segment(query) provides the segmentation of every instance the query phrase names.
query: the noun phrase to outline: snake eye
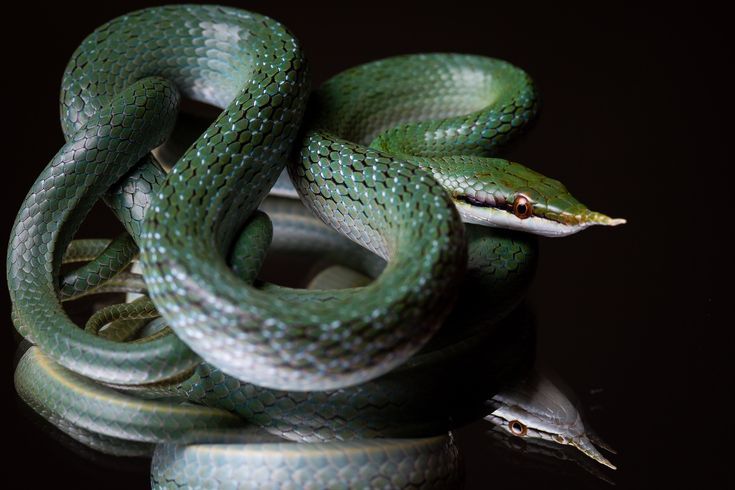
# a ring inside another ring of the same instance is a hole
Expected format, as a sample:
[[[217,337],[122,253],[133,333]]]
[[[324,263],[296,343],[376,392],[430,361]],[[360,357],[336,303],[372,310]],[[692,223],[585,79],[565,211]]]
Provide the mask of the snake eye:
[[[532,209],[532,205],[529,199],[522,195],[518,195],[515,199],[513,206],[513,212],[515,216],[521,219],[525,219],[531,216],[533,212]]]
[[[508,427],[511,433],[517,436],[521,437],[526,436],[528,431],[527,426],[518,420],[513,420],[508,423]]]

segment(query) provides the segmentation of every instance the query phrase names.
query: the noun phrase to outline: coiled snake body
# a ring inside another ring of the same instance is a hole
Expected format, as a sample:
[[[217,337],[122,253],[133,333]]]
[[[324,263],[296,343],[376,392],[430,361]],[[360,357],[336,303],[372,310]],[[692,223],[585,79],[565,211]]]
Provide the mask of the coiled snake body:
[[[205,454],[198,449],[196,430],[235,427],[242,421],[220,409],[140,399],[124,391],[161,390],[253,417],[253,407],[236,409],[246,395],[277,400],[276,393],[291,393],[296,406],[318,393],[351,393],[397,368],[409,369],[450,312],[468,258],[464,221],[555,235],[569,234],[590,225],[619,223],[582,206],[558,183],[517,164],[488,157],[535,115],[535,92],[527,74],[503,61],[475,56],[441,54],[404,56],[366,64],[338,75],[309,97],[308,69],[298,43],[281,24],[257,14],[216,6],[169,6],[144,10],[120,17],[97,29],[75,52],[64,75],[61,100],[62,124],[67,142],[33,185],[15,221],[8,252],[8,281],[17,329],[36,345],[22,360],[16,376],[19,391],[40,413],[110,437],[148,442],[177,441],[179,445],[163,446],[154,461],[154,484],[198,484],[192,460],[209,461],[225,481],[238,475],[249,483],[361,486],[448,485],[457,478],[455,450],[446,437],[378,442],[334,442],[332,449],[300,445],[218,445]],[[269,220],[256,211],[288,161],[288,173],[302,201],[325,223],[387,262],[377,278],[363,287],[308,292],[254,284],[272,234]],[[110,279],[133,286],[117,276],[138,250],[148,296],[137,305],[161,314],[169,328],[135,342],[120,342],[79,329],[64,312],[60,301],[93,292]],[[88,210],[103,195],[130,233],[115,240],[98,258],[59,281],[63,256]],[[150,152],[166,140],[174,127],[180,94],[225,109],[166,175]],[[475,230],[469,236],[498,253],[485,256],[498,292],[510,273],[527,278],[532,247],[524,239]],[[218,402],[202,394],[203,380],[216,371],[227,387]],[[487,316],[500,317],[517,299],[523,286],[511,285]],[[240,450],[256,460],[250,470],[227,459]],[[518,251],[520,269],[496,265]],[[350,439],[332,427],[320,440]],[[445,344],[424,354],[443,357]],[[301,151],[288,160],[296,141]],[[309,99],[307,122],[301,123]],[[441,463],[426,465],[426,456]]]

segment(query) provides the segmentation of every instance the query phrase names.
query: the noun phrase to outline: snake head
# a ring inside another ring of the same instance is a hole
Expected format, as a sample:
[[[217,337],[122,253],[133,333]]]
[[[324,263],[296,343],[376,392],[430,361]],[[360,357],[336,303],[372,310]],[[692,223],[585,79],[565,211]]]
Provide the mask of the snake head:
[[[572,196],[563,184],[557,180],[546,177],[520,164],[503,159],[485,158],[450,157],[443,161],[454,170],[450,172],[440,171],[433,175],[450,191],[454,202],[464,221],[469,223],[518,230],[545,236],[557,237],[573,234],[594,225],[614,226],[625,223],[625,219],[614,219],[600,213],[592,211]],[[455,160],[469,160],[461,162]]]
[[[596,461],[612,469],[617,469],[609,460],[605,458],[595,445],[613,453],[615,452],[590,430],[586,428],[581,416],[574,403],[560,387],[560,383],[551,381],[545,374],[535,372],[517,385],[495,395],[488,403],[494,410],[484,419],[501,427],[511,435],[523,438],[541,439],[559,444],[572,446]]]

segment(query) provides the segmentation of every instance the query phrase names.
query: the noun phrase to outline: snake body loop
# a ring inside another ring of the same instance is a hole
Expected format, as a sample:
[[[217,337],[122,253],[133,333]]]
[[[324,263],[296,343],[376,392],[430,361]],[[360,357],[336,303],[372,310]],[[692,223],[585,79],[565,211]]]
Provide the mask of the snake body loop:
[[[440,185],[418,167],[332,136],[326,132],[312,132],[304,144],[303,157],[313,168],[307,167],[299,182],[308,182],[312,171],[322,173],[314,163],[331,155],[333,167],[359,166],[363,180],[330,178],[324,190],[340,183],[341,192],[335,188],[328,208],[320,216],[331,219],[359,203],[366,208],[358,214],[353,212],[349,229],[341,224],[342,231],[391,262],[380,278],[372,284],[347,297],[336,296],[328,305],[306,301],[290,302],[247,285],[230,271],[224,259],[237,231],[278,177],[300,120],[307,86],[300,51],[292,39],[284,45],[279,31],[253,47],[257,53],[246,86],[220,117],[177,163],[161,189],[144,224],[141,258],[153,301],[179,337],[203,358],[236,378],[272,388],[294,390],[332,389],[361,382],[386,372],[403,362],[424,344],[440,325],[465,259],[462,226],[454,206]],[[321,202],[305,197],[316,209],[325,205]],[[423,191],[408,194],[406,188]]]
[[[34,342],[59,363],[86,376],[111,382],[143,382],[166,378],[198,362],[186,346],[173,337],[141,346],[132,346],[109,341],[83,333],[66,315],[58,298],[58,279],[63,252],[84,217],[97,199],[148,152],[164,140],[173,127],[179,99],[178,90],[168,81],[154,76],[138,80],[98,103],[95,111],[67,133],[68,141],[42,173],[26,197],[12,230],[8,258],[8,284],[16,312],[16,322],[22,324]]]

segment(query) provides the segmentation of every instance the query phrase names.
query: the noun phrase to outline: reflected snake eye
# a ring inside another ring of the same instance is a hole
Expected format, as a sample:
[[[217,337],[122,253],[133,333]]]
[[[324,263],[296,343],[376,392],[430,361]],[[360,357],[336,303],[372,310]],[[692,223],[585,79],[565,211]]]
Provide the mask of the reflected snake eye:
[[[526,436],[528,431],[527,426],[518,420],[513,420],[508,423],[508,427],[511,433],[517,436],[521,437]]]
[[[521,219],[525,219],[533,215],[532,209],[532,205],[529,199],[522,195],[518,195],[515,199],[513,206],[513,212],[515,216]]]

